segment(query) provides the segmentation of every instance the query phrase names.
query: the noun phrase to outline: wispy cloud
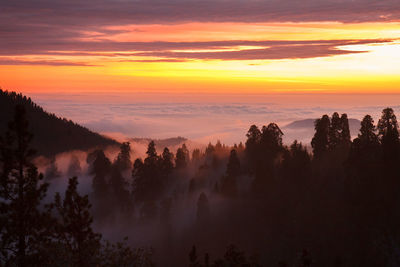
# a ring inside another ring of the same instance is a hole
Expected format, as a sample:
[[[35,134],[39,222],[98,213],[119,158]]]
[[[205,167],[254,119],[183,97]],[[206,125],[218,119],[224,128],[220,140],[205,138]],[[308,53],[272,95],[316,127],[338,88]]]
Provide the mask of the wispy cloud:
[[[37,65],[58,66],[95,66],[97,65],[87,63],[79,62],[74,62],[58,60],[30,60],[10,59],[0,59],[0,65]]]
[[[396,0],[327,0],[323,1],[311,0],[298,1],[294,0],[279,1],[275,0],[228,0],[201,1],[189,0],[139,0],[133,1],[121,0],[117,1],[105,0],[83,1],[49,0],[34,1],[26,0],[17,0],[13,1],[3,1],[0,5],[0,54],[9,56],[16,55],[52,55],[122,57],[147,56],[160,57],[160,59],[148,58],[128,58],[127,60],[138,62],[180,62],[186,59],[219,59],[224,60],[306,58],[356,53],[361,51],[349,51],[337,48],[339,45],[384,42],[380,40],[341,40],[333,42],[329,40],[306,41],[274,41],[224,40],[212,42],[139,42],[113,41],[108,37],[129,31],[139,36],[143,30],[136,28],[131,29],[115,28],[115,26],[146,24],[175,24],[193,22],[299,22],[324,21],[350,23],[359,22],[383,22],[400,20],[400,2]],[[260,49],[243,49],[239,51],[177,52],[173,50],[206,49],[228,49],[242,45],[253,46],[260,46]],[[46,60],[41,63],[37,61],[29,64],[64,65],[70,63]],[[3,60],[0,64],[13,64],[10,60]],[[30,62],[14,61],[14,64],[25,64]],[[88,65],[80,62],[75,65]]]
[[[91,63],[48,60],[33,61],[11,58],[10,55],[16,55],[67,56],[84,57],[88,58],[99,57],[106,61],[154,63],[157,62],[183,62],[196,59],[211,60],[268,60],[325,57],[328,56],[368,52],[366,51],[344,49],[343,47],[354,45],[359,45],[383,43],[389,43],[393,40],[385,39],[355,39],[353,40],[300,40],[296,41],[278,40],[265,40],[261,41],[239,40],[204,42],[128,42],[106,41],[78,41],[54,42],[35,44],[21,47],[17,45],[12,47],[4,46],[0,47],[0,54],[7,55],[9,58],[0,59],[0,65],[15,65],[20,64],[43,65],[75,65],[79,66],[88,65],[92,65]]]

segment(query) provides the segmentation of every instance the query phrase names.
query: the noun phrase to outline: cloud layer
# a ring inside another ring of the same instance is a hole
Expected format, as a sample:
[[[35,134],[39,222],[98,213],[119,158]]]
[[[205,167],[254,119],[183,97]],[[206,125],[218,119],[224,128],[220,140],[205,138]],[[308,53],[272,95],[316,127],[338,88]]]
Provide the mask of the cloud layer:
[[[294,22],[317,21],[361,22],[382,21],[400,20],[400,3],[396,0],[326,0],[322,1],[316,0],[224,0],[167,0],[119,0],[115,1],[107,0],[78,1],[58,0],[42,0],[38,1],[22,0],[1,2],[2,17],[9,18],[13,22],[21,22],[14,25],[13,29],[18,29],[23,22],[28,22],[32,25],[41,25],[47,22],[48,25],[75,27],[82,25],[91,26],[125,24],[139,24],[196,22]],[[8,26],[14,24],[8,22]]]
[[[76,121],[96,131],[106,133],[118,137],[135,137],[164,138],[182,136],[201,143],[215,142],[219,139],[224,142],[230,144],[237,143],[245,140],[246,132],[252,123],[261,126],[275,121],[284,130],[286,143],[297,139],[304,142],[309,142],[313,133],[313,129],[292,129],[283,127],[294,120],[313,119],[320,117],[324,114],[331,114],[336,111],[340,113],[347,113],[349,117],[361,120],[368,113],[377,120],[386,104],[394,108],[397,114],[400,110],[400,106],[393,104],[398,103],[400,95],[392,96],[390,101],[383,95],[372,96],[368,101],[358,96],[342,95],[334,101],[328,101],[335,96],[329,95],[322,95],[309,103],[305,103],[310,97],[306,95],[297,95],[293,96],[298,102],[288,102],[288,97],[269,99],[275,102],[262,101],[258,103],[242,102],[221,103],[216,99],[214,103],[171,103],[151,102],[119,101],[118,99],[98,100],[93,96],[88,98],[83,95],[61,97],[54,95],[45,96],[37,95],[32,99],[49,111]],[[354,106],[355,102],[364,104]],[[120,98],[130,98],[127,96],[120,96]],[[368,105],[368,103],[380,103],[378,104]],[[358,132],[352,132],[354,137]]]
[[[265,0],[216,0],[212,1],[176,0],[137,0],[133,1],[121,0],[117,1],[105,0],[82,1],[50,0],[31,1],[25,0],[3,1],[0,5],[0,49],[0,65],[77,65],[81,66],[93,64],[82,62],[73,63],[66,60],[55,60],[44,58],[34,61],[23,59],[3,58],[11,56],[39,55],[46,56],[53,55],[57,56],[124,57],[121,61],[142,62],[179,62],[196,59],[239,60],[265,60],[320,57],[352,53],[359,53],[363,51],[350,51],[337,48],[342,45],[382,42],[389,40],[345,40],[331,41],[327,40],[307,41],[249,41],[245,40],[206,42],[131,42],[110,40],[110,36],[128,32],[124,29],[112,29],[112,26],[122,26],[144,24],[175,24],[193,22],[238,22],[243,23],[266,22],[300,22],[323,21],[351,23],[358,22],[388,22],[400,20],[400,2],[396,0],[327,0],[323,1],[309,0],[300,1],[294,0]],[[226,51],[197,52],[178,51],[174,50],[221,49]],[[256,46],[251,49],[236,49],[237,46]]]

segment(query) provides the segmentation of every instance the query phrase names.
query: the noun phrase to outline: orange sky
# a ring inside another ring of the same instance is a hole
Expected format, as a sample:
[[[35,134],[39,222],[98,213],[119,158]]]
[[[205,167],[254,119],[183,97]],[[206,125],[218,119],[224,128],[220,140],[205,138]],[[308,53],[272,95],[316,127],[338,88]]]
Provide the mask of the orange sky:
[[[400,22],[388,21],[347,23],[327,21],[326,22],[177,22],[166,24],[139,24],[105,25],[76,29],[73,36],[61,39],[60,44],[52,45],[58,40],[49,35],[41,44],[33,37],[32,49],[29,49],[29,40],[17,50],[10,45],[8,54],[7,47],[0,56],[0,86],[5,89],[31,93],[119,92],[140,93],[146,92],[175,93],[263,94],[278,93],[400,93]],[[9,39],[16,38],[13,34]]]

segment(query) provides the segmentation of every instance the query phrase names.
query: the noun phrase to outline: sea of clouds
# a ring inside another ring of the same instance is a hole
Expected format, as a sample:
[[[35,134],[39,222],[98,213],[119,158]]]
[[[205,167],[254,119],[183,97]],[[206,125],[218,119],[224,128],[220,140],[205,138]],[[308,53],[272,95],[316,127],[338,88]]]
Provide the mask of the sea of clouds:
[[[255,124],[259,126],[266,125],[271,122],[278,123],[284,133],[284,141],[288,143],[296,139],[305,142],[309,142],[314,129],[286,128],[285,125],[297,120],[314,119],[326,114],[330,115],[334,112],[347,113],[349,118],[361,120],[364,115],[369,114],[374,117],[377,122],[383,108],[390,106],[396,111],[400,111],[400,95],[371,95],[367,96],[347,95],[323,95],[319,97],[303,95],[281,96],[272,96],[260,98],[246,99],[242,102],[237,97],[231,101],[214,99],[213,101],[192,101],[188,100],[175,102],[173,97],[167,100],[159,99],[136,102],[134,97],[121,96],[114,94],[97,96],[93,94],[67,94],[63,95],[41,94],[31,95],[33,100],[50,112],[62,117],[68,118],[93,130],[120,140],[133,137],[143,137],[159,139],[173,137],[182,136],[199,143],[215,142],[219,140],[230,145],[246,140],[245,135],[250,125]],[[356,136],[357,132],[352,132],[352,136]]]

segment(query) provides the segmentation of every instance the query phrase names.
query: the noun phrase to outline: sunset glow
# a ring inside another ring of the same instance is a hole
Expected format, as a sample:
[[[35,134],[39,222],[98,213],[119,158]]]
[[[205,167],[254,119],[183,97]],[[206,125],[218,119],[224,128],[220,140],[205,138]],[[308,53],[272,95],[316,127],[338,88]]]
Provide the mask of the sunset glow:
[[[356,22],[343,19],[334,20],[327,18],[317,22],[306,19],[286,22],[281,18],[276,21],[232,21],[228,18],[216,22],[206,17],[202,20],[196,18],[158,22],[156,18],[138,23],[136,19],[128,20],[102,21],[97,25],[90,24],[74,25],[69,20],[64,27],[47,25],[45,19],[37,29],[48,28],[48,33],[40,31],[39,36],[28,35],[25,43],[22,33],[9,31],[0,37],[7,44],[1,48],[0,64],[0,83],[3,88],[30,93],[106,92],[214,93],[296,93],[300,92],[339,93],[398,93],[400,82],[400,69],[398,65],[400,58],[400,22],[396,19],[377,19]],[[17,8],[10,8],[10,13],[19,14]],[[21,25],[27,26],[22,19]]]

